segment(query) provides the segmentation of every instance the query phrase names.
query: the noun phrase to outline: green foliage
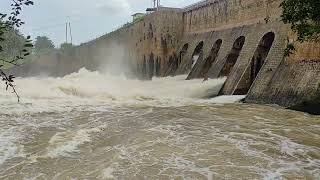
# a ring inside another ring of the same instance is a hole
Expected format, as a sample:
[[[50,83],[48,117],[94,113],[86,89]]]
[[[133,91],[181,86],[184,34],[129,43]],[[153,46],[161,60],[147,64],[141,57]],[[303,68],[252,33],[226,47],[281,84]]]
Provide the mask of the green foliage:
[[[284,54],[285,57],[287,57],[291,55],[292,54],[294,54],[292,53],[296,51],[296,49],[293,43],[289,43],[286,48]]]
[[[3,65],[4,68],[10,67],[14,64],[6,62],[9,60],[11,60],[15,59],[17,55],[21,55],[25,53],[27,53],[32,49],[30,48],[25,47],[27,39],[22,35],[20,33],[17,29],[10,29],[5,32],[4,31],[3,38],[6,40],[0,42],[0,46],[2,47],[2,51],[0,53],[0,59],[2,59],[2,61],[0,61],[0,65]],[[19,59],[14,63],[18,64],[22,63],[18,61],[18,60],[22,60],[20,59]]]
[[[141,21],[144,20],[145,17],[143,16],[139,16],[141,17],[136,17],[138,18],[134,19],[133,23],[136,23]]]
[[[31,0],[12,0],[11,7],[11,12],[9,15],[7,14],[0,13],[0,53],[7,54],[7,55],[11,53],[4,47],[9,47],[13,44],[10,42],[17,43],[20,36],[19,36],[16,30],[25,23],[18,17],[21,13],[23,6],[29,6],[34,4]],[[15,55],[12,59],[7,57],[4,55],[0,56],[0,59],[2,62],[14,65],[18,65],[19,60],[22,60],[30,54],[28,48],[33,47],[30,35],[28,36],[23,44],[23,47],[19,53]],[[2,69],[4,65],[0,65],[0,76],[2,80],[6,85],[6,91],[10,87],[16,95],[19,102],[20,98],[15,89],[13,84],[15,76],[11,75],[7,75]]]
[[[299,42],[310,41],[319,41],[320,35],[320,0],[284,0],[281,5],[283,9],[282,19],[284,23],[289,24],[291,24],[291,27],[294,32],[297,33],[297,39]]]
[[[36,54],[39,54],[41,52],[51,50],[55,48],[54,44],[53,43],[48,37],[44,36],[38,36],[35,41],[34,46],[34,50]]]

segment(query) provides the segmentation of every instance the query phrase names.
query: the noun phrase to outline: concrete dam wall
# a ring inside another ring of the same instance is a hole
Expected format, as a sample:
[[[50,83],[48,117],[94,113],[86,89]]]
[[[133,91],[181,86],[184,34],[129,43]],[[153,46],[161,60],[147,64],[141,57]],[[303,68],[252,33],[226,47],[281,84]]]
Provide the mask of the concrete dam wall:
[[[138,22],[132,23],[99,38],[67,50],[61,50],[40,56],[34,63],[11,71],[23,75],[27,74],[34,75],[37,69],[46,69],[49,75],[61,76],[76,71],[82,67],[92,70],[116,69],[120,66],[126,65],[125,74],[134,75],[142,79],[150,79],[154,76],[172,76],[182,74],[189,74],[187,79],[200,78],[216,78],[224,76],[229,77],[220,93],[222,95],[247,94],[246,101],[251,103],[278,104],[285,107],[298,107],[302,104],[311,104],[319,107],[320,89],[320,44],[311,43],[297,44],[297,51],[289,57],[284,57],[284,51],[288,43],[293,42],[295,37],[289,26],[282,23],[280,18],[281,12],[280,4],[282,0],[208,0],[183,9],[164,8],[148,15]]]

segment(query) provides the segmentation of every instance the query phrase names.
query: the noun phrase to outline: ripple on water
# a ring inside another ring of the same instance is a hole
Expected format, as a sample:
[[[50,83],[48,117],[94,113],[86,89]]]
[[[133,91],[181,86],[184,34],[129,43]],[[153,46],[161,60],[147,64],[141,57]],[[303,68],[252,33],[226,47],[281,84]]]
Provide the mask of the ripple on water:
[[[258,179],[315,179],[320,177],[320,145],[318,141],[320,136],[319,117],[282,109],[278,107],[232,103],[243,97],[222,97],[214,99],[200,99],[209,95],[215,94],[224,83],[223,79],[204,82],[196,80],[185,82],[184,77],[166,78],[157,78],[150,82],[124,79],[83,70],[77,73],[58,79],[52,78],[40,78],[20,79],[20,84],[27,84],[40,89],[21,89],[24,99],[22,104],[13,104],[9,95],[0,90],[0,99],[5,101],[1,104],[3,110],[0,119],[0,179],[42,179],[188,179]]]

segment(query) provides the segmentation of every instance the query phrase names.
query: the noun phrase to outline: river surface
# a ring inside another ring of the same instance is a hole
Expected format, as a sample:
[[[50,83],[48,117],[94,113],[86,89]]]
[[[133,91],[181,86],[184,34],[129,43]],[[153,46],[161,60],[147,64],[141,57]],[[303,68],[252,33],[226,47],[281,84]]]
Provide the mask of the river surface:
[[[219,91],[225,79],[210,80],[204,83],[199,80],[184,81],[185,76],[170,78],[158,78],[145,82],[91,72],[84,69],[63,78],[36,78],[18,79],[16,84],[23,101],[19,104],[11,92],[0,91],[0,179],[51,179],[55,180],[66,179],[118,179],[122,180],[184,179],[188,180],[245,179],[311,179],[320,179],[320,117],[275,107],[236,103],[243,97],[239,96],[208,98]]]

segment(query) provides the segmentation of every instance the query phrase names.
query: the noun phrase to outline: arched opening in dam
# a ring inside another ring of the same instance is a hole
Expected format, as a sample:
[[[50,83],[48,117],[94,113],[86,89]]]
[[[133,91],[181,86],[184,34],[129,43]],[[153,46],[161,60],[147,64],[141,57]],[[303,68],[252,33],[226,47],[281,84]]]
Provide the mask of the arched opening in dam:
[[[160,76],[161,72],[161,62],[159,58],[157,58],[156,61],[155,67],[156,65],[155,72],[156,76]]]
[[[147,73],[147,62],[145,54],[143,57],[142,70],[142,77],[146,77]]]
[[[237,61],[241,51],[245,42],[245,37],[243,36],[239,36],[241,37],[237,38],[233,45],[233,46],[229,54],[227,55],[225,63],[222,69],[219,74],[219,77],[227,76],[228,77]]]
[[[210,69],[215,61],[220,50],[222,44],[222,40],[220,39],[218,39],[214,44],[211,50],[209,55],[206,59],[204,64],[201,69],[201,71],[199,75],[200,75],[200,78],[206,78],[208,75],[208,73]]]
[[[191,71],[193,68],[197,63],[197,62],[201,57],[202,55],[203,57],[203,50],[204,42],[203,41],[199,42],[194,51],[192,55],[191,62]]]
[[[275,38],[275,34],[272,32],[267,32],[261,39],[253,56],[250,63],[247,68],[246,71],[234,93],[236,95],[243,95],[247,94],[258,75],[262,67],[263,66],[271,48]]]
[[[187,43],[185,44],[184,44],[178,55],[175,54],[169,57],[169,61],[168,66],[169,67],[166,73],[165,74],[172,76],[173,76],[177,73],[176,72],[180,66],[183,60],[184,60],[184,56],[185,56],[189,47],[189,44]]]
[[[185,44],[184,45],[181,50],[179,54],[178,65],[178,67],[181,63],[183,59],[186,54],[189,47],[189,44],[187,43]]]
[[[154,75],[155,66],[154,55],[155,54],[151,53],[149,58],[148,65],[148,74],[149,80],[150,78],[151,80]]]
[[[265,34],[260,41],[260,42],[251,61],[251,84],[254,81],[261,69],[264,64],[270,50],[275,38],[275,34],[272,32],[268,32],[270,33]]]

